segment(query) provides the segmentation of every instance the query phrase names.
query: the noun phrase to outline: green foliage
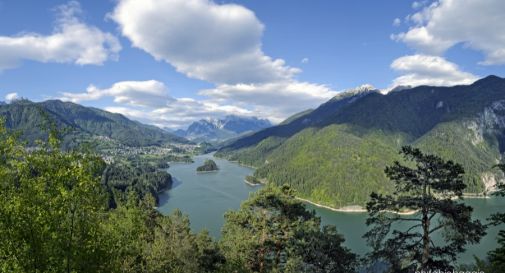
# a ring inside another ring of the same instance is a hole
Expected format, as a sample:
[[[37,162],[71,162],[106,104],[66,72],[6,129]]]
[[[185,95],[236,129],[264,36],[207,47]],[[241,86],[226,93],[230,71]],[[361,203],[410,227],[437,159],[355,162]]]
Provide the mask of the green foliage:
[[[351,133],[351,127],[332,125],[319,130],[313,129],[306,129],[286,141],[267,158],[268,163],[258,168],[254,175],[260,178],[265,178],[270,183],[281,185],[285,183],[296,189],[299,196],[326,205],[334,207],[340,207],[348,205],[365,205],[371,190],[383,193],[390,191],[391,185],[382,171],[388,162],[399,159],[396,149],[387,144],[384,136],[375,135],[359,137]]]
[[[36,140],[47,139],[47,131],[41,130],[46,124],[48,119],[53,120],[60,131],[64,132],[63,139],[63,143],[64,148],[72,148],[84,141],[89,141],[98,136],[105,138],[98,142],[100,144],[105,141],[116,141],[124,145],[137,146],[162,145],[173,142],[187,142],[185,139],[175,136],[156,127],[142,124],[138,122],[132,121],[119,114],[115,114],[94,108],[85,107],[74,103],[53,100],[37,103],[23,100],[0,106],[0,117],[5,118],[7,127],[22,132],[22,138],[33,145]]]
[[[127,205],[119,207],[108,214],[108,218],[103,225],[109,237],[108,243],[111,250],[109,262],[114,272],[182,272],[186,273],[199,272],[210,272],[216,270],[225,260],[216,245],[205,231],[196,235],[190,232],[189,219],[178,210],[169,216],[163,216],[152,208],[152,203],[144,201],[137,202],[133,195],[128,201]]]
[[[219,169],[217,165],[213,160],[209,159],[207,159],[202,166],[197,167],[196,171],[199,172],[204,172],[215,171],[219,170]]]
[[[256,184],[261,184],[261,181],[257,178],[251,175],[249,175],[245,177],[245,181],[251,184],[258,185]]]
[[[170,174],[164,170],[157,168],[160,166],[153,166],[148,163],[123,162],[108,164],[102,175],[102,183],[109,194],[109,207],[115,207],[119,203],[125,203],[127,199],[127,193],[132,190],[141,199],[148,194],[154,196],[157,205],[159,200],[158,194],[161,192],[170,188],[173,182]]]
[[[194,151],[195,154],[206,154],[212,152],[216,150],[215,146],[211,143],[207,142],[202,142],[198,144]]]
[[[217,272],[225,261],[217,245],[206,232],[195,234],[191,233],[188,218],[177,211],[169,216],[164,216],[154,210],[155,200],[151,194],[145,193],[141,199],[134,187],[126,189],[128,198],[115,209],[108,209],[100,177],[105,167],[104,161],[94,155],[77,152],[62,152],[58,146],[59,142],[54,130],[50,129],[47,143],[42,142],[34,149],[27,149],[17,141],[16,137],[8,132],[0,118],[0,201],[0,272],[144,272],[148,273],[175,272]]]
[[[462,197],[463,191],[466,187],[463,181],[463,170],[462,166],[451,161],[446,161],[437,156],[424,154],[418,149],[406,146],[400,150],[410,165],[403,165],[398,161],[384,170],[388,177],[395,185],[395,191],[390,195],[371,193],[371,200],[367,205],[369,216],[366,223],[372,227],[364,236],[373,250],[367,258],[372,262],[383,261],[389,264],[389,272],[405,272],[437,270],[447,271],[452,270],[458,253],[464,252],[464,246],[471,243],[478,243],[481,237],[485,235],[485,226],[477,220],[472,220],[472,208],[453,199]],[[435,244],[433,237],[437,233],[443,236],[445,243]],[[416,212],[409,216],[398,214],[404,210]]]
[[[505,272],[505,230],[500,230],[497,239],[499,247],[494,250],[489,252],[488,254],[489,266],[488,264],[489,269],[485,272]],[[489,220],[491,220],[491,224],[495,226],[505,224],[505,213],[496,213],[491,216]],[[505,197],[505,183],[501,183],[497,185],[497,190],[495,193],[496,196]],[[495,166],[505,173],[505,164],[502,163]]]
[[[264,164],[268,155],[281,145],[285,139],[276,137],[268,137],[260,142],[257,146],[245,148],[237,151],[231,150],[221,150],[215,153],[215,157],[224,157],[231,161],[237,161],[243,164],[253,166],[260,166]]]
[[[255,193],[246,201],[242,204],[240,210],[233,212],[228,212],[225,216],[226,221],[223,230],[223,236],[220,243],[228,263],[239,267],[238,272],[354,272],[356,259],[355,255],[341,245],[345,239],[337,233],[335,227],[331,226],[320,227],[320,218],[315,216],[314,212],[307,211],[302,203],[294,198],[293,192],[287,185],[281,188],[269,186]]]
[[[350,205],[363,205],[371,192],[390,192],[392,188],[382,171],[387,163],[398,159],[394,152],[403,145],[411,145],[462,164],[466,171],[464,178],[467,193],[486,194],[489,188],[483,183],[499,179],[502,175],[488,167],[499,160],[505,138],[501,125],[495,123],[494,115],[503,116],[505,112],[497,103],[505,101],[505,80],[491,76],[468,86],[440,87],[422,86],[385,95],[375,93],[341,96],[336,97],[312,111],[297,115],[278,125],[239,139],[221,148],[215,155],[259,168],[255,175],[277,185],[288,183],[303,197],[315,202],[335,207]]]
[[[426,152],[433,153],[444,158],[450,159],[461,164],[465,170],[464,180],[467,187],[464,191],[472,193],[481,193],[488,194],[482,180],[482,175],[487,174],[493,177],[504,177],[500,173],[488,166],[493,163],[500,157],[499,138],[491,134],[487,134],[486,139],[479,140],[477,135],[469,128],[470,120],[468,122],[454,123],[441,123],[415,142],[415,146]]]
[[[51,130],[49,134],[49,143],[29,151],[19,144],[14,136],[8,133],[1,121],[0,128],[0,201],[0,259],[0,271],[5,272],[97,272],[104,268],[107,263],[105,254],[108,250],[101,244],[105,238],[99,230],[99,224],[106,207],[99,181],[99,177],[104,166],[103,162],[95,156],[71,152],[66,153],[60,152],[56,138]]]

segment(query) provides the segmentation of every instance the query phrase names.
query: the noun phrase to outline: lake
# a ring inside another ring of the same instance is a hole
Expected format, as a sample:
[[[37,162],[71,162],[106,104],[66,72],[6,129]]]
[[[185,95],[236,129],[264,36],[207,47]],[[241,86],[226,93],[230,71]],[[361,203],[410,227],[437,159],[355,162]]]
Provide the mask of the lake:
[[[224,221],[223,215],[226,211],[239,209],[241,202],[247,198],[251,192],[258,190],[258,186],[250,186],[244,182],[245,176],[252,174],[254,170],[219,158],[214,158],[211,154],[195,156],[192,164],[180,163],[172,163],[169,171],[174,178],[174,186],[168,191],[161,194],[159,210],[164,214],[169,214],[175,209],[179,209],[189,216],[193,231],[199,231],[206,228],[212,236],[216,238],[220,237],[220,230]],[[335,225],[340,233],[344,235],[348,247],[356,253],[361,254],[366,253],[367,249],[366,243],[361,237],[366,231],[365,221],[367,213],[352,213],[336,212],[307,204],[307,208],[315,210],[322,220],[323,224]],[[477,198],[464,200],[474,208],[474,217],[483,221],[492,213],[505,211],[505,198]],[[473,262],[473,255],[483,258],[487,252],[497,247],[496,237],[499,228],[490,228],[486,236],[482,239],[480,244],[467,246],[468,251],[460,256],[460,262],[465,263]],[[200,174],[196,173],[196,168],[210,157],[219,165],[220,171]]]

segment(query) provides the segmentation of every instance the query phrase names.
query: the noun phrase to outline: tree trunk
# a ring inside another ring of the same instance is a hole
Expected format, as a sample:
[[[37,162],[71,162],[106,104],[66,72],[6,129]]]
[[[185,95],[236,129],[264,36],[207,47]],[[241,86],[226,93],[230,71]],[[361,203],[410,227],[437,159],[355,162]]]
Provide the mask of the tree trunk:
[[[427,267],[430,256],[430,238],[429,233],[430,221],[428,217],[428,213],[427,210],[423,210],[423,217],[422,221],[423,231],[423,246],[422,265],[422,269],[424,270],[428,269]]]
[[[423,195],[424,199],[422,211],[423,216],[422,220],[423,234],[423,243],[422,262],[421,266],[422,270],[427,270],[428,264],[430,257],[430,233],[429,235],[430,229],[430,220],[428,216],[428,210],[427,201],[428,191],[428,187],[425,183],[423,190]]]

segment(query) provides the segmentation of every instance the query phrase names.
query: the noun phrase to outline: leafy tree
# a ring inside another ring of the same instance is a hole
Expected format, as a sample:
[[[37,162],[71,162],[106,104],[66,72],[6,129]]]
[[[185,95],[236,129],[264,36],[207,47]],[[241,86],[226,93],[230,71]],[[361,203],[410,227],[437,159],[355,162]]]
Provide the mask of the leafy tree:
[[[189,219],[178,210],[169,216],[163,216],[153,208],[155,201],[153,197],[149,195],[142,200],[138,200],[138,195],[130,190],[126,205],[122,205],[108,213],[108,219],[104,224],[104,228],[109,236],[110,262],[113,272],[144,272],[148,273],[175,272],[212,272],[221,266],[224,261],[224,257],[207,233],[203,232],[196,235],[191,232]]]
[[[367,205],[369,216],[366,223],[372,227],[364,236],[373,249],[368,258],[372,261],[385,261],[389,266],[390,272],[413,272],[417,270],[451,270],[458,254],[464,251],[465,244],[478,242],[485,233],[485,227],[477,220],[472,220],[471,215],[473,209],[453,199],[461,198],[465,185],[462,178],[464,171],[460,165],[450,161],[445,161],[438,156],[424,154],[418,149],[406,146],[400,149],[409,165],[402,165],[398,161],[385,169],[385,173],[395,185],[395,190],[392,195],[371,194],[371,200]],[[433,236],[438,233],[444,237],[445,244],[438,245],[434,243]],[[417,212],[409,216],[400,214],[406,210]]]
[[[109,207],[114,208],[118,205],[116,204],[126,202],[127,194],[130,190],[136,193],[140,199],[149,194],[155,198],[156,204],[159,202],[159,193],[171,187],[173,182],[171,175],[164,170],[160,170],[154,166],[152,166],[145,162],[139,162],[135,165],[128,162],[122,162],[118,163],[110,163],[105,169],[102,176],[102,183],[105,187],[109,198]]]
[[[104,238],[99,228],[99,223],[106,208],[99,179],[104,166],[102,161],[93,155],[70,152],[60,152],[59,143],[55,130],[50,130],[48,142],[42,143],[35,149],[29,150],[23,147],[14,136],[5,129],[3,121],[0,121],[0,240],[0,270],[6,272],[101,272],[107,267],[107,254],[102,242]]]
[[[320,227],[320,218],[315,216],[314,212],[307,211],[302,203],[294,198],[293,190],[286,186],[280,188],[272,186],[268,186],[253,195],[241,205],[240,210],[226,213],[221,246],[229,264],[238,272],[354,272],[356,256],[341,244],[345,241],[343,237],[337,233],[335,227],[330,226]]]
[[[150,187],[159,187],[166,177],[162,176],[138,181],[133,186],[126,189],[124,202],[116,209],[109,208],[104,190],[109,184],[101,184],[100,179],[105,168],[104,162],[92,154],[74,151],[62,151],[55,126],[49,126],[49,137],[47,142],[39,141],[37,148],[27,148],[17,141],[16,136],[7,131],[0,119],[0,272],[144,272],[148,273],[169,272],[213,272],[219,270],[224,262],[224,258],[215,242],[205,232],[197,234],[191,232],[188,218],[178,211],[169,216],[164,216],[154,209],[157,199],[149,192]]]
[[[488,258],[489,262],[490,272],[505,272],[505,230],[499,230],[497,242],[498,240],[499,247],[492,251],[488,252]],[[498,225],[505,224],[505,213],[494,213],[490,218],[492,225]],[[500,182],[497,186],[497,191],[493,194],[500,197],[505,197],[505,184]],[[499,164],[495,166],[504,172],[505,172],[505,164]]]

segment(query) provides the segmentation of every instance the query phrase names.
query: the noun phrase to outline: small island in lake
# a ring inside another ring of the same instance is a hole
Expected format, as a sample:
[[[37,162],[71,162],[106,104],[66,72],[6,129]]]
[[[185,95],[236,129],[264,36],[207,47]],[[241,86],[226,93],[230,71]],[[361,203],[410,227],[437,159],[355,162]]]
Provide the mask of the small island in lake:
[[[218,166],[217,165],[213,160],[207,159],[202,166],[197,167],[196,171],[199,172],[210,172],[219,170]]]
[[[252,186],[256,186],[261,184],[261,182],[258,178],[254,176],[249,175],[245,177],[245,182],[250,185]]]

